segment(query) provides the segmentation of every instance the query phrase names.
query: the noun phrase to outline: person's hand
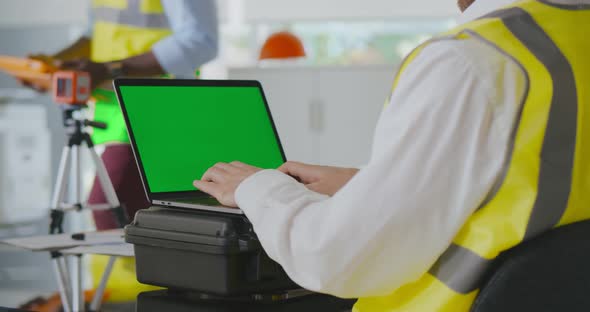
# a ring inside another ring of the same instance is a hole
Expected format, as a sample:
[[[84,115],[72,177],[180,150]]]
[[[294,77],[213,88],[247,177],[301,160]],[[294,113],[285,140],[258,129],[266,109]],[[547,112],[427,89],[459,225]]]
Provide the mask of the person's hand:
[[[87,59],[79,59],[75,60],[70,60],[61,62],[58,64],[61,69],[72,70],[86,72],[90,75],[91,81],[91,89],[93,90],[104,82],[110,78],[109,69],[105,63],[99,63],[93,62]]]
[[[28,59],[37,60],[41,61],[51,66],[55,66],[55,62],[59,60],[54,57],[53,56],[41,53],[37,53],[39,54],[28,54],[27,57]]]
[[[24,79],[16,78],[19,83],[23,86],[34,90],[40,93],[44,93],[48,91],[48,89],[46,85],[36,83],[33,81],[26,80]],[[52,56],[44,54],[28,54],[26,59],[37,60],[41,61],[51,66],[55,66],[55,61],[56,61]]]
[[[21,86],[26,87],[38,92],[39,93],[44,93],[48,91],[48,88],[45,86],[41,84],[38,84],[34,82],[19,78],[16,78],[16,79],[20,84]]]
[[[193,183],[194,186],[204,192],[209,194],[214,197],[223,205],[231,207],[237,207],[237,204],[235,200],[235,192],[242,181],[261,170],[260,168],[255,167],[239,162],[235,161],[230,163],[219,163],[209,169],[200,180],[195,180]]]
[[[330,196],[332,196],[342,188],[359,170],[352,168],[344,168],[324,166],[310,165],[297,162],[287,162],[278,169],[278,170],[295,178],[305,185],[309,189],[316,192]]]

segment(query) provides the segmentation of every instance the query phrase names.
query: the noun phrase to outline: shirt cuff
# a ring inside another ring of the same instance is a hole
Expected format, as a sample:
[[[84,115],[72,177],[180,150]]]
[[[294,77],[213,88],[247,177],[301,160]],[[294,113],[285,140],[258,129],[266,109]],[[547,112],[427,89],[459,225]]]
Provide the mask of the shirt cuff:
[[[276,170],[267,169],[260,171],[243,181],[236,190],[235,197],[236,202],[252,222],[254,222],[262,217],[263,211],[266,206],[266,203],[273,189],[284,184],[299,183],[291,177]]]

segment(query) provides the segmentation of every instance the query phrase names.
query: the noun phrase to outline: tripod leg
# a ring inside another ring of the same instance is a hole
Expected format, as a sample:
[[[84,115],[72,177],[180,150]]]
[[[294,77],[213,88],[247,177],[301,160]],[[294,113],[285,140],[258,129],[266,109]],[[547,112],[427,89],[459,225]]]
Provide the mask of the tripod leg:
[[[71,153],[71,146],[65,146],[62,151],[62,155],[60,161],[59,167],[54,190],[51,203],[51,209],[58,209],[62,202],[65,193],[66,181],[66,176],[68,165],[69,160]]]
[[[68,296],[68,298],[71,298],[72,292],[71,282],[69,278],[70,277],[68,263],[67,264],[67,259],[65,256],[61,255],[60,256],[56,258],[56,260],[58,264],[60,269],[59,272],[63,281],[63,285],[66,292]]]
[[[87,144],[93,161],[95,165],[98,179],[102,189],[109,204],[113,207],[119,207],[120,203],[116,194],[116,192],[112,183],[102,160],[98,155],[94,147],[92,142],[88,136],[87,140]]]
[[[72,290],[73,292],[72,307],[75,312],[84,312],[84,304],[85,304],[84,300],[82,280],[83,269],[82,266],[82,255],[76,255],[74,262],[74,271],[73,286]]]
[[[113,185],[106,168],[101,158],[99,157],[94,148],[94,144],[91,138],[88,134],[85,134],[84,140],[88,146],[92,159],[95,164],[98,180],[112,211],[113,212],[120,227],[125,226],[128,222],[126,214],[123,208],[120,203]]]
[[[64,312],[71,312],[70,297],[66,288],[65,281],[61,266],[59,262],[59,258],[53,256],[52,262],[55,274],[58,284],[60,296]]]
[[[82,195],[81,197],[82,189],[81,191],[82,186],[81,175],[81,150],[79,145],[73,145],[72,148],[73,159],[72,163],[72,167],[74,171],[73,176],[73,184],[75,188],[74,202],[81,210]]]
[[[95,312],[99,311],[103,295],[107,285],[107,283],[113,268],[113,266],[117,257],[115,256],[111,256],[104,271],[102,276],[98,287],[90,305],[89,310],[91,312]]]
[[[70,299],[71,290],[69,282],[67,265],[63,256],[58,253],[52,253],[51,259],[58,284],[60,295],[65,312],[71,312]],[[62,151],[62,155],[61,157],[51,204],[51,208],[56,212],[64,213],[60,209],[63,202],[63,198],[65,194],[66,180],[68,169],[68,165],[71,154],[71,150],[70,146],[65,146]],[[52,221],[50,227],[50,234],[61,233],[63,232],[62,225],[63,219],[62,221],[63,215],[52,213]],[[58,218],[55,221],[53,218]]]

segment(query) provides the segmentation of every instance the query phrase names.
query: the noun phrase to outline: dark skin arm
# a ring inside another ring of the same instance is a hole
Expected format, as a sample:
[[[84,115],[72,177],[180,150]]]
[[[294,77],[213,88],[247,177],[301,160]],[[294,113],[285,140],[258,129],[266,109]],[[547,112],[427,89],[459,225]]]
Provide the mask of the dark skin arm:
[[[63,62],[66,61],[76,59],[86,59],[90,57],[90,50],[91,42],[89,38],[85,37],[81,37],[73,43],[62,50],[52,55],[42,54],[30,54],[26,57],[33,59],[40,60],[57,67],[60,67]],[[20,82],[25,86],[29,87],[39,92],[47,92],[43,86],[21,80]]]
[[[90,61],[91,40],[86,37],[81,37],[71,45],[51,56],[42,54],[28,56],[31,58],[37,59],[52,63],[61,69],[75,70],[88,72],[91,76],[93,89],[111,78],[109,73],[108,62],[104,63],[98,63]],[[122,70],[125,76],[149,76],[160,75],[165,73],[152,51],[146,53],[121,60],[122,64]],[[24,84],[41,92],[47,91],[33,85]]]
[[[41,60],[49,63],[66,61],[75,59],[90,58],[90,39],[86,37],[81,37],[70,45],[62,50],[52,55],[40,54],[32,54],[28,55],[28,58]]]
[[[146,53],[132,57],[123,60],[123,71],[125,75],[132,76],[148,76],[161,75],[166,73],[158,61],[152,51]]]
[[[56,53],[52,56],[54,59],[63,61],[77,59],[86,58],[90,58],[90,52],[91,42],[89,38],[85,37],[81,37],[71,45]]]
[[[122,66],[122,71],[125,76],[151,76],[164,74],[165,72],[156,58],[154,54],[151,51],[149,52],[121,60]],[[61,68],[88,72],[91,76],[93,89],[111,78],[109,73],[108,62],[102,63],[93,62],[86,58],[66,61],[61,64]]]

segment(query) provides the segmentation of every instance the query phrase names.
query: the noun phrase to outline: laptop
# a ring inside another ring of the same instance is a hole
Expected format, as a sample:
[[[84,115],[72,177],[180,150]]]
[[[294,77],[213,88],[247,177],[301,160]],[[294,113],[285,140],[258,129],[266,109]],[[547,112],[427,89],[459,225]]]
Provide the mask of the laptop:
[[[170,207],[201,210],[235,214],[243,214],[242,210],[223,206],[211,196],[195,188],[191,182],[202,177],[206,170],[219,162],[239,161],[262,168],[277,168],[286,161],[282,146],[261,85],[258,81],[212,80],[136,79],[116,79],[113,84],[122,110],[133,150],[147,197],[152,204]]]

